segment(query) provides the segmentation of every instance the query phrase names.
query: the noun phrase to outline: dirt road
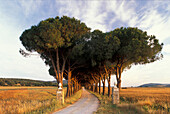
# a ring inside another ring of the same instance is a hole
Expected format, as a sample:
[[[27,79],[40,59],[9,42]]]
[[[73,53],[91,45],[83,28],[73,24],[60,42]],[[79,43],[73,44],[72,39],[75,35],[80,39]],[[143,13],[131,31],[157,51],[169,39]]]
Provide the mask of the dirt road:
[[[93,95],[84,89],[83,90],[81,99],[77,101],[77,102],[72,105],[71,105],[68,107],[60,111],[53,113],[54,114],[91,114],[95,111],[96,111],[99,105],[99,102],[97,98]]]

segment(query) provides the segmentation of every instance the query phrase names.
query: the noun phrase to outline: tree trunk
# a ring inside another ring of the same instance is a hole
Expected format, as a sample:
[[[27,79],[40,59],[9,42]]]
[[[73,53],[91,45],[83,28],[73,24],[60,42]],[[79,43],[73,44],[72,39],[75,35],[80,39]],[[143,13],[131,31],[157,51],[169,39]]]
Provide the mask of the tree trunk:
[[[92,84],[93,92],[95,92],[95,88],[94,83]]]
[[[57,68],[56,67],[57,71],[56,77],[58,74],[58,81],[60,82],[57,82],[62,84],[62,89],[63,87],[63,74],[65,67],[66,59],[63,58],[63,63],[61,68],[60,65],[60,61],[58,49],[57,47],[56,54],[56,66]]]
[[[77,91],[77,81],[75,81],[75,94]]]
[[[91,91],[93,91],[93,84],[91,84]]]
[[[117,86],[119,89],[120,91],[121,87],[121,79],[122,67],[119,67],[118,71],[119,69],[119,76],[117,82]]]
[[[69,90],[70,93],[70,97],[72,94],[72,83],[71,81],[70,88],[70,92]]]
[[[99,77],[99,94],[101,94],[101,77]]]
[[[78,84],[76,79],[75,84],[76,87],[75,88],[75,93],[76,93],[78,89]]]
[[[95,92],[98,92],[98,84],[96,80],[95,87]]]
[[[120,91],[121,85],[121,80],[119,78],[117,86],[119,89]]]
[[[61,74],[61,78],[62,90],[63,88],[63,71]]]
[[[76,93],[79,89],[79,84],[77,80],[77,90]]]
[[[56,61],[57,71],[59,82],[57,83],[61,83],[61,76],[60,71],[59,58],[59,54],[58,49],[57,47],[56,54]]]
[[[51,61],[52,63],[52,65],[54,69],[56,77],[57,82],[59,82],[58,75],[58,74],[54,60],[50,52],[49,51]]]
[[[79,82],[79,89],[79,91],[81,87],[80,86],[81,86]]]
[[[78,82],[78,91],[80,88],[80,84]]]
[[[109,75],[108,80],[108,97],[111,97],[111,91],[110,82],[111,74],[109,72],[109,74],[108,77]]]
[[[79,83],[79,89],[80,91],[81,86]]]
[[[71,95],[73,95],[73,82],[72,80],[71,89]]]
[[[68,81],[67,92],[66,96],[69,97],[71,96],[71,73],[70,66],[68,66]]]
[[[74,80],[74,88],[73,93],[76,93],[76,82]]]
[[[58,77],[58,83],[61,83],[62,84],[61,75],[59,72]],[[63,86],[64,85],[62,85],[62,86]]]
[[[103,81],[103,95],[105,95],[105,82],[106,76],[104,74],[103,78],[104,76]]]

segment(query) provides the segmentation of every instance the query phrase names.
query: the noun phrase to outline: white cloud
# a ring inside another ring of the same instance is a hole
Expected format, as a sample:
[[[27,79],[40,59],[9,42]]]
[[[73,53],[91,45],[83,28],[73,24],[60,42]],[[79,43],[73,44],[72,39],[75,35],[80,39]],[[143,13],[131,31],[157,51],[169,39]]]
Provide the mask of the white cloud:
[[[77,18],[78,19],[80,19],[81,15],[83,14],[85,9],[84,8],[80,9],[81,7],[85,7],[86,6],[82,4],[84,3],[77,1],[60,1],[56,0],[56,6],[59,7],[59,15],[62,16],[64,15]]]
[[[60,3],[62,7],[61,8],[59,11],[60,16],[65,15],[69,16],[74,17],[81,20],[83,22],[85,22],[88,27],[92,28],[92,30],[97,29],[99,29],[105,32],[106,30],[106,28],[104,20],[106,17],[107,16],[106,13],[101,12],[102,3],[104,2],[98,1],[84,1],[86,2],[78,1],[60,1],[58,2],[57,0],[57,3]]]
[[[160,2],[158,1],[148,2],[143,6],[141,7],[137,5],[137,1],[106,1],[107,7],[106,5],[106,9],[107,15],[113,15],[109,22],[107,29],[108,28],[112,29],[114,28],[109,26],[112,26],[117,25],[117,22],[122,23],[121,26],[126,26],[137,27],[143,30],[148,32],[149,35],[156,35],[157,38],[162,42],[166,39],[170,37],[170,36],[168,33],[170,29],[170,20],[170,11],[168,8],[170,2]],[[160,10],[161,7],[161,12]]]
[[[169,16],[170,12],[170,11],[167,12],[165,5],[166,4],[168,3],[164,2],[154,1],[153,3],[149,2],[148,3],[145,7],[144,9],[143,7],[142,17],[138,18],[138,23],[135,25],[142,29],[147,31],[148,33],[148,34],[152,35],[156,35],[156,37],[161,41],[159,42],[163,42],[165,39],[170,38],[170,34],[168,34],[170,29],[170,14]],[[140,17],[137,15],[136,15],[136,16]],[[161,12],[160,10],[161,7]],[[170,5],[170,2],[169,3]]]
[[[37,1],[33,0],[20,0],[18,1],[17,1],[21,7],[22,11],[27,18],[31,13],[32,13],[36,11],[38,8],[39,10],[40,5],[41,7],[42,1],[40,0],[35,0]]]
[[[107,6],[106,5],[107,12],[112,14],[113,15],[114,15],[112,20],[111,18],[111,24],[112,24],[117,20],[119,20],[123,22],[127,23],[132,26],[134,26],[135,20],[136,22],[136,17],[134,16],[135,14],[135,3],[136,5],[135,1],[131,0],[132,1],[127,1],[123,0],[125,1],[108,1],[106,2]]]

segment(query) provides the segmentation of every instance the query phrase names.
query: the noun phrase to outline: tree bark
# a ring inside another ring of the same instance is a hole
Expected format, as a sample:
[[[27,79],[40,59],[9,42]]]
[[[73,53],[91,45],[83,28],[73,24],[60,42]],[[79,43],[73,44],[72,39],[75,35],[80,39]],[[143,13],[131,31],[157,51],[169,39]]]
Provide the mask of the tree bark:
[[[101,94],[101,77],[99,77],[99,94]]]
[[[60,72],[59,59],[59,54],[58,49],[57,47],[56,54],[56,63],[58,76],[59,82],[57,83],[60,83],[61,79]]]
[[[94,93],[95,89],[94,83],[92,85],[93,91]]]
[[[77,79],[75,82],[76,83],[75,86],[76,86],[75,89],[76,87],[75,92],[77,92],[78,88]]]
[[[50,57],[52,64],[52,65],[54,69],[55,75],[56,73],[56,78],[57,82],[59,82],[58,79],[58,74],[54,60],[49,50]]]
[[[73,93],[73,85],[71,81],[70,88],[70,97]]]
[[[79,84],[77,80],[76,83],[77,81],[77,85],[76,89],[77,87],[76,92],[79,90]]]
[[[106,76],[104,74],[103,78],[104,76],[103,81],[103,95],[105,95],[105,84]]]
[[[119,67],[119,76],[117,86],[120,90],[121,88],[121,79],[122,67]]]
[[[56,54],[56,63],[57,69],[58,79],[58,83],[61,83],[62,85],[62,89],[63,87],[63,74],[65,67],[66,59],[63,58],[62,70],[61,68],[60,70],[60,65],[59,54],[58,49],[57,47]]]
[[[74,86],[73,93],[76,93],[76,83],[74,79]]]
[[[71,95],[73,95],[73,82],[72,80],[71,89]]]
[[[98,84],[96,80],[95,85],[95,92],[98,92]]]
[[[69,97],[71,96],[71,75],[72,73],[70,69],[70,65],[68,65],[68,81],[67,92],[66,96]]]
[[[122,68],[122,64],[119,68],[117,65],[116,69],[116,73],[115,71],[116,74],[117,84],[117,86],[119,89],[120,91],[121,85],[121,80]]]
[[[91,91],[93,91],[93,84],[91,84]]]
[[[111,97],[111,89],[110,84],[111,74],[109,72],[108,77],[108,97]]]
[[[79,89],[79,83],[77,81],[77,92]]]

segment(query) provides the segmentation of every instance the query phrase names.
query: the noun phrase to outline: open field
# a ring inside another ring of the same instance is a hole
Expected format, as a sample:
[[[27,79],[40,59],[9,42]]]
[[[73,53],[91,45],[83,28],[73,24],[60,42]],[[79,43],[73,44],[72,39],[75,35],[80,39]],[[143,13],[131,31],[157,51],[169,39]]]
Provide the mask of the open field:
[[[170,103],[170,88],[150,88],[146,87],[148,88],[133,88],[121,89],[120,92],[120,96],[124,99],[129,101],[130,102],[137,102],[142,101],[149,100],[156,103]]]
[[[19,86],[21,87],[13,86],[0,86],[0,90],[22,90],[20,89],[24,90],[35,89],[58,89],[56,87],[50,86],[38,87],[40,86],[31,86],[33,87],[29,86]]]
[[[56,92],[57,88],[55,87],[0,87],[0,114],[6,114],[29,113],[33,113],[50,112],[66,106],[74,102],[81,96],[80,91],[79,93],[76,97],[75,95],[74,98],[69,99],[65,99],[65,103],[66,102],[63,106],[59,105],[56,101]],[[64,90],[66,94],[66,87]]]
[[[119,110],[120,112],[122,111],[121,107],[134,110],[138,110],[138,114],[139,112],[143,113],[143,111],[145,111],[151,113],[170,113],[170,88],[152,88],[146,87],[148,88],[131,88],[121,89],[120,92],[120,100],[121,104],[119,104],[117,108],[116,107],[112,106],[109,106],[112,105],[111,102],[111,98],[107,97],[106,98],[107,94],[108,88],[106,88],[106,95],[101,97],[103,102],[105,102],[105,107],[107,103],[109,107],[113,108],[113,107],[117,109],[113,109],[115,110]],[[97,112],[101,112],[103,110],[100,110]],[[104,109],[108,110],[106,108],[103,108]],[[102,109],[102,108],[100,108],[98,109]],[[110,105],[109,105],[108,102],[109,104],[110,102]],[[127,111],[126,109],[125,111]],[[105,113],[104,111],[103,113]]]
[[[143,87],[139,88],[131,88],[121,89],[120,92],[120,96],[122,99],[127,100],[127,101],[132,103],[134,102],[148,100],[154,101],[156,103],[170,103],[170,88],[166,87],[168,88],[159,88],[145,87],[141,88]],[[105,93],[108,94],[108,89],[106,86],[106,90]],[[102,92],[102,89],[101,90]]]

